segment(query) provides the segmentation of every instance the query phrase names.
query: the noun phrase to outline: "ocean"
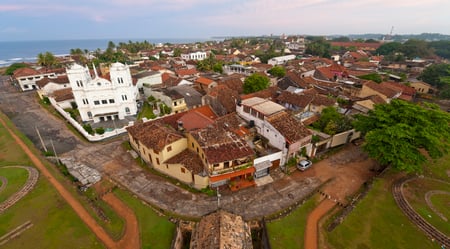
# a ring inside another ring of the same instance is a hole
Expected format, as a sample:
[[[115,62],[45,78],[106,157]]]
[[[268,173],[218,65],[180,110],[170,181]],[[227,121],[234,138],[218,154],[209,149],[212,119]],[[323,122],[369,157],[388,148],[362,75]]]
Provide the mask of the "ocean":
[[[105,50],[109,41],[113,41],[116,45],[120,42],[128,43],[129,40],[134,42],[147,40],[148,42],[153,44],[164,43],[171,43],[175,44],[180,43],[188,43],[205,41],[205,39],[84,39],[86,40],[50,40],[46,41],[42,40],[36,41],[0,41],[0,67],[5,67],[17,62],[35,62],[36,58],[39,53],[51,52],[56,56],[69,55],[71,49],[79,48],[83,50],[88,49],[86,50],[93,51],[97,49]]]

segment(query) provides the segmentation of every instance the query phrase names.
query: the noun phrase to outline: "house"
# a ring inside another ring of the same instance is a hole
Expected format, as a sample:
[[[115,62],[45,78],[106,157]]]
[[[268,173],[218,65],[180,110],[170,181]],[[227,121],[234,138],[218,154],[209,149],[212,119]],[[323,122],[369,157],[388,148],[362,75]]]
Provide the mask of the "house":
[[[217,117],[209,106],[204,106],[184,112],[164,117],[160,119],[144,122],[138,122],[127,128],[130,144],[143,160],[156,170],[192,186],[197,189],[201,189],[209,186],[209,180],[204,163],[196,151],[188,148],[188,141],[184,133],[193,130],[197,130],[213,124]]]
[[[36,85],[39,90],[37,91],[42,95],[48,96],[50,95],[55,91],[70,88],[70,83],[67,76],[66,75],[62,75],[55,78],[48,78],[46,77],[36,81]]]
[[[413,87],[405,85],[405,84],[394,82],[383,82],[379,84],[382,86],[389,87],[397,91],[401,91],[401,95],[397,98],[408,101],[412,101],[415,96],[416,92],[416,91]]]
[[[243,100],[237,105],[236,110],[241,117],[251,124],[255,126],[257,133],[269,140],[269,144],[283,152],[283,157],[280,163],[284,165],[288,159],[303,152],[306,156],[312,156],[311,138],[312,136],[308,129],[299,121],[294,118],[290,114],[286,112],[286,108],[274,102],[256,97],[247,99]]]
[[[352,108],[359,111],[363,113],[367,113],[371,110],[373,110],[375,105],[378,104],[385,104],[386,102],[383,98],[378,95],[372,95],[360,100],[354,102]]]
[[[36,83],[36,82],[45,78],[54,79],[56,79],[58,76],[64,74],[59,72],[59,70],[36,70],[32,68],[24,67],[26,68],[20,68],[16,69],[13,73],[13,77],[20,87],[22,91],[26,91],[39,89]]]
[[[222,210],[219,210],[203,217],[194,229],[190,241],[190,249],[202,249],[206,248],[211,249],[235,248],[246,249],[251,249],[253,248],[251,232],[251,228],[249,224],[242,219],[242,217]]]
[[[192,69],[181,69],[175,70],[175,74],[179,77],[182,78],[186,78],[194,76],[198,76],[199,74],[199,72],[194,68],[190,68]]]
[[[320,94],[316,94],[310,104],[310,111],[315,113],[318,114],[322,113],[322,110],[327,107],[337,107],[337,103],[336,98],[329,96],[322,95]]]
[[[394,89],[385,85],[378,84],[372,81],[367,81],[363,83],[362,88],[357,94],[358,97],[363,98],[368,97],[373,95],[377,95],[379,96],[388,103],[389,103],[391,99],[398,98],[401,94],[401,90]]]
[[[310,109],[310,105],[313,100],[316,93],[313,89],[312,90],[300,92],[301,93],[294,93],[287,91],[282,91],[280,95],[276,99],[278,103],[286,108],[295,112],[302,112],[306,111]]]
[[[223,84],[221,84],[216,87],[212,88],[207,94],[202,97],[202,105],[210,105],[215,112],[220,116],[223,116],[227,114],[235,112],[236,108],[236,104],[240,99],[239,93],[236,91]]]
[[[67,74],[82,121],[92,121],[96,123],[102,121],[117,119],[123,119],[127,116],[137,115],[137,102],[138,92],[137,88],[133,83],[129,67],[120,63],[114,63],[110,67],[108,77],[103,78],[98,76],[96,69],[94,77],[91,76],[88,68],[77,64],[74,64],[67,69]]]
[[[436,90],[429,84],[422,81],[412,81],[410,84],[411,87],[415,89],[417,93],[427,94],[432,93]]]
[[[223,72],[228,75],[236,73],[238,74],[242,74],[246,76],[248,76],[258,71],[255,68],[251,66],[245,66],[238,64],[233,64],[231,65],[224,65],[223,68]]]
[[[202,129],[194,130],[187,133],[188,145],[189,149],[197,153],[201,159],[209,176],[210,187],[216,187],[234,182],[253,178],[253,174],[256,170],[253,166],[253,161],[256,155],[254,150],[250,147],[244,137],[249,133],[243,126],[243,121],[241,122],[235,114],[230,114],[225,116],[217,118],[212,125],[208,125]]]
[[[311,86],[301,77],[294,72],[290,71],[288,71],[285,76],[280,80],[277,83],[277,85],[280,89],[285,90],[290,86],[296,87],[304,89],[305,89]]]
[[[142,89],[144,85],[149,86],[159,85],[162,84],[162,74],[158,71],[146,71],[139,73],[132,76],[133,79],[136,80],[136,86],[138,89]]]
[[[284,55],[286,56],[281,56],[272,58],[268,60],[268,64],[273,65],[271,66],[281,65],[285,64],[287,61],[294,60],[296,57],[296,55]]]
[[[194,60],[198,61],[203,60],[207,58],[207,53],[202,51],[196,51],[198,52],[184,53],[183,53],[180,55],[183,60]]]
[[[171,109],[171,113],[177,113],[186,111],[188,108],[185,101],[184,96],[177,91],[173,90],[172,86],[171,88],[165,88],[157,89],[147,92],[149,94],[155,98],[153,99],[158,99],[162,101],[165,105]]]
[[[194,84],[200,89],[207,92],[207,90],[211,89],[212,88],[217,86],[217,82],[214,81],[214,80],[204,77],[200,77],[195,80]]]
[[[72,108],[72,103],[75,102],[73,93],[71,88],[65,88],[57,90],[56,90],[51,93],[50,97],[54,98],[57,103],[60,107],[64,109],[67,108]]]
[[[183,96],[185,102],[188,109],[191,109],[202,106],[202,96],[199,92],[189,85],[177,85],[179,86],[169,87],[168,90],[175,91],[179,94]]]

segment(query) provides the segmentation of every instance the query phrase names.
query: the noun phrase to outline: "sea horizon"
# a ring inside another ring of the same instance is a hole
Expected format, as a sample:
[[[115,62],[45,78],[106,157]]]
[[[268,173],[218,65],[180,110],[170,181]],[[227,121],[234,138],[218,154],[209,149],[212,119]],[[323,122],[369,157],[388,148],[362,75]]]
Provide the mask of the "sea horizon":
[[[35,62],[39,53],[51,52],[56,56],[64,56],[70,54],[70,50],[79,48],[85,50],[93,51],[97,49],[106,50],[109,41],[113,42],[117,45],[121,42],[127,43],[130,41],[134,42],[139,41],[141,42],[145,40],[152,44],[165,43],[179,44],[186,43],[202,42],[215,39],[195,38],[143,38],[121,39],[99,39],[70,39],[48,40],[31,40],[9,41],[0,41],[0,67],[5,67],[17,62]]]

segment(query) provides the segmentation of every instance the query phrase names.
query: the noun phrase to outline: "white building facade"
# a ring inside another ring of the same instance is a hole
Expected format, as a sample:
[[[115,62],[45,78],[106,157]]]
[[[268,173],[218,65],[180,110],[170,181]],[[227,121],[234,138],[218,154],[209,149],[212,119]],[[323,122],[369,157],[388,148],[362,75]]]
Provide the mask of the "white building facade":
[[[198,51],[199,52],[193,52],[185,54],[182,54],[180,55],[183,60],[199,60],[197,61],[203,60],[207,58],[207,54],[206,52],[202,52]]]
[[[67,69],[67,75],[72,88],[73,93],[82,121],[89,121],[98,122],[117,119],[123,119],[127,116],[136,115],[137,111],[138,88],[133,83],[129,67],[120,63],[113,63],[110,68],[110,80],[105,79],[98,76],[96,70],[94,78],[91,77],[88,67],[75,64]]]

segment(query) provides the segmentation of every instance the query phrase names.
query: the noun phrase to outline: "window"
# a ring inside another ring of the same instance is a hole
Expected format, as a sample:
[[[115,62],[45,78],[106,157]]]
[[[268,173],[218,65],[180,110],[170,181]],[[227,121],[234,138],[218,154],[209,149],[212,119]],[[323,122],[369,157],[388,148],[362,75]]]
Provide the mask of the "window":
[[[107,104],[108,103],[107,100],[102,100],[102,104]]]
[[[194,147],[194,143],[192,141],[191,145],[193,149]]]
[[[130,110],[129,107],[126,107],[125,110],[126,114],[130,114]]]
[[[85,103],[85,105],[89,104],[88,99],[84,98],[86,99],[82,99],[84,105]]]
[[[213,168],[214,166],[215,168],[220,166],[218,165],[220,164],[213,164]]]
[[[181,173],[185,173],[185,168],[181,168]]]
[[[96,100],[95,102],[94,100],[94,105],[100,105],[100,101]]]
[[[123,78],[122,77],[118,77],[117,79],[118,83],[124,83]]]
[[[123,101],[127,100],[127,95],[122,95],[122,99]]]
[[[199,153],[199,148],[196,149],[197,153]]]
[[[167,147],[167,152],[170,152],[172,149],[172,147],[170,146]]]
[[[156,158],[157,165],[160,165],[159,158]]]
[[[109,103],[111,104],[115,103],[115,100],[113,99],[109,99]]]
[[[92,119],[92,113],[91,112],[87,112],[88,118]]]
[[[224,162],[224,168],[229,168],[230,166],[230,162],[228,161],[226,162]]]
[[[101,82],[97,82],[97,85],[100,86],[101,86]]]
[[[172,102],[174,103],[174,106],[177,106],[177,101]]]

